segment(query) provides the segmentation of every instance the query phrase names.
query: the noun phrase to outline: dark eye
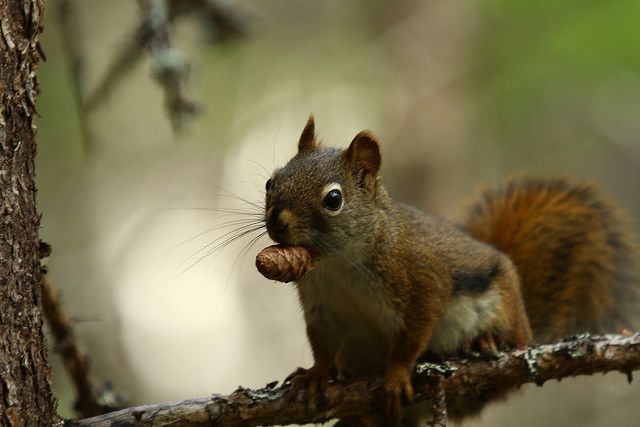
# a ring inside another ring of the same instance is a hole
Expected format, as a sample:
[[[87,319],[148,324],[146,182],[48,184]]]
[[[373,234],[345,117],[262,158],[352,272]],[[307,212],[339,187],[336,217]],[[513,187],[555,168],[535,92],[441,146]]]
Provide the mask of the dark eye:
[[[323,200],[323,206],[327,209],[331,211],[335,211],[339,210],[342,206],[342,192],[338,189],[331,189],[326,195]]]
[[[266,191],[269,191],[271,187],[271,179],[268,179],[265,184],[265,187]]]

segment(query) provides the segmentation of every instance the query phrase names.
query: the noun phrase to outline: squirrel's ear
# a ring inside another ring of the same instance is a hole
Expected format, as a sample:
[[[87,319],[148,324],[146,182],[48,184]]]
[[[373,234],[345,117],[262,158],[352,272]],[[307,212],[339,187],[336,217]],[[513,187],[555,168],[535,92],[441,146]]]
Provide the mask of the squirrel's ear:
[[[298,144],[298,152],[311,151],[317,148],[318,145],[316,139],[314,118],[312,114],[310,114],[306,125],[301,134]]]
[[[342,152],[342,157],[352,163],[358,170],[363,172],[363,178],[367,176],[376,177],[380,168],[381,162],[381,158],[378,140],[370,131],[362,131],[356,135],[347,149]]]

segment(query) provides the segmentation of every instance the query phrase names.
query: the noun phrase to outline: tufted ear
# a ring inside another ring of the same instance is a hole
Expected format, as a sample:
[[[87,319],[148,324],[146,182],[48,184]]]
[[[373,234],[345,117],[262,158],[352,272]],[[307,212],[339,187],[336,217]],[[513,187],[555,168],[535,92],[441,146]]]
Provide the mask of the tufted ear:
[[[362,131],[356,135],[347,149],[342,152],[342,157],[352,164],[357,171],[361,174],[361,179],[376,178],[380,168],[381,162],[381,158],[378,140],[370,131]]]
[[[304,129],[303,130],[298,143],[298,150],[299,152],[315,150],[318,146],[316,139],[314,118],[312,114],[310,115]]]

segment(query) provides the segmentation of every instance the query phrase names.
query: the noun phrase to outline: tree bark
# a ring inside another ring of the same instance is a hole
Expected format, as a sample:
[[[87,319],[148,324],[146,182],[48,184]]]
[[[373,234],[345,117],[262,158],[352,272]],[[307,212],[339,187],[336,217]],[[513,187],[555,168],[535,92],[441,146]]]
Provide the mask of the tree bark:
[[[473,398],[500,390],[504,392],[514,390],[524,384],[533,383],[540,385],[549,380],[614,371],[623,372],[631,382],[633,371],[640,369],[640,333],[631,336],[609,335],[605,336],[585,335],[571,337],[559,343],[535,346],[506,353],[494,360],[452,360],[440,364],[419,363],[414,372],[413,381],[416,402],[436,398],[436,425],[446,425],[446,405],[441,400],[460,397]],[[338,417],[358,417],[379,412],[382,407],[379,378],[364,378],[330,384],[321,399],[311,405],[302,391],[293,396],[287,384],[276,389],[275,384],[259,390],[240,388],[228,396],[217,395],[196,399],[135,407],[87,419],[67,422],[67,427],[166,426],[243,426],[299,424],[323,422]]]
[[[1,0],[0,5],[0,426],[29,426],[52,425],[56,422],[55,401],[51,387],[46,345],[43,330],[43,320],[40,308],[41,298],[40,283],[41,279],[38,235],[39,219],[35,206],[34,162],[36,150],[34,121],[37,86],[35,75],[41,52],[36,38],[42,29],[43,0]]]

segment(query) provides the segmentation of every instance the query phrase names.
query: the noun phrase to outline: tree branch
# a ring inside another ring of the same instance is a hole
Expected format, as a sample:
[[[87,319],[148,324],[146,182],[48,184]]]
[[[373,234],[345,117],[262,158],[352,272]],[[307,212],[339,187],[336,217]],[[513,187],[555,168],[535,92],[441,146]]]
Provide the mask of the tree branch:
[[[224,7],[213,0],[139,0],[142,10],[141,19],[136,28],[112,61],[104,77],[93,91],[89,93],[84,104],[86,114],[90,114],[105,101],[107,97],[131,69],[142,57],[144,51],[148,49],[154,62],[155,76],[164,88],[165,94],[165,101],[174,130],[179,131],[187,121],[197,110],[197,105],[186,93],[186,79],[188,72],[188,63],[179,50],[171,47],[171,26],[180,17],[190,15],[200,18],[203,27],[210,35],[209,39],[214,42],[226,42],[244,37],[246,31],[242,22],[232,9]]]
[[[106,413],[98,402],[98,397],[91,379],[88,359],[80,349],[77,339],[73,331],[68,317],[61,307],[58,291],[52,285],[45,275],[42,281],[42,304],[45,317],[55,341],[54,348],[60,355],[66,370],[69,374],[76,389],[78,398],[75,405],[78,412],[84,416],[91,416]]]
[[[506,353],[494,360],[452,360],[440,364],[426,363],[417,364],[413,379],[417,400],[432,399],[445,393],[448,399],[463,396],[474,396],[496,389],[515,388],[531,382],[541,385],[548,380],[620,370],[631,381],[631,372],[640,368],[640,332],[630,336],[613,335],[599,336],[585,334],[568,338],[556,344],[534,346]],[[258,390],[240,388],[228,396],[214,395],[204,398],[135,407],[92,418],[67,422],[68,426],[84,426],[103,427],[120,425],[135,426],[161,425],[214,426],[246,426],[319,422],[338,417],[350,417],[378,412],[381,405],[379,389],[381,385],[380,380],[368,378],[330,384],[321,402],[310,406],[304,398],[304,390],[297,396],[291,396],[288,384],[275,389],[275,383]]]
[[[435,395],[433,401],[433,419],[429,426],[433,427],[447,427],[448,423],[447,414],[446,393],[442,381],[439,381],[436,386]]]
[[[94,149],[95,144],[94,135],[91,128],[84,105],[85,93],[86,89],[85,84],[85,58],[81,44],[81,42],[84,38],[81,28],[80,21],[76,8],[76,4],[71,0],[59,0],[57,6],[57,16],[59,23],[59,29],[62,51],[70,77],[71,87],[73,94],[83,145],[85,155],[90,155]]]
[[[86,417],[94,416],[118,410],[126,406],[123,399],[111,390],[110,383],[106,383],[100,388],[95,387],[91,376],[89,359],[82,350],[78,339],[72,327],[71,322],[62,305],[59,292],[51,283],[47,275],[47,267],[43,264],[40,269],[42,274],[41,285],[41,301],[43,313],[54,340],[54,351],[58,353],[71,380],[76,390],[77,398],[73,407],[79,416]],[[51,246],[40,239],[38,250],[40,260],[51,256]]]

